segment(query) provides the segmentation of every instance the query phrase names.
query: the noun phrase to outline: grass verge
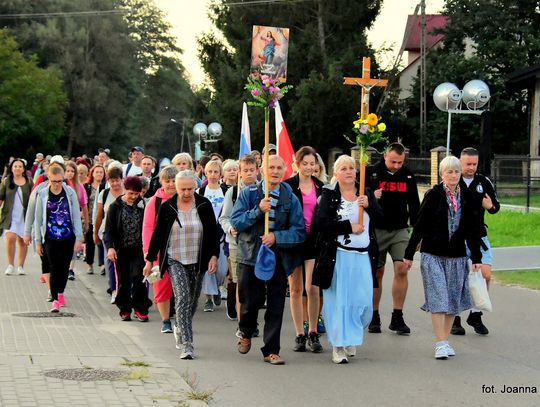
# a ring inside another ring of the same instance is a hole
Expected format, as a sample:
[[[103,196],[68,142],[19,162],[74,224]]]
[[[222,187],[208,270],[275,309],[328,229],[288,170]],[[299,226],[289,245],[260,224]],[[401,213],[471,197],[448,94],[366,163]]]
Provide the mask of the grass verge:
[[[522,271],[496,272],[492,273],[493,277],[497,283],[508,285],[514,285],[522,287],[536,290],[540,290],[540,270],[524,270]]]
[[[526,196],[522,195],[512,196],[508,195],[504,196],[499,196],[500,202],[504,204],[524,206],[526,205]],[[530,207],[540,207],[540,195],[536,193],[531,193],[530,200]]]
[[[492,246],[497,247],[522,246],[540,245],[540,233],[536,232],[540,229],[540,213],[527,213],[529,214],[502,210],[494,215],[487,213],[485,215],[485,221],[488,226],[488,236]]]

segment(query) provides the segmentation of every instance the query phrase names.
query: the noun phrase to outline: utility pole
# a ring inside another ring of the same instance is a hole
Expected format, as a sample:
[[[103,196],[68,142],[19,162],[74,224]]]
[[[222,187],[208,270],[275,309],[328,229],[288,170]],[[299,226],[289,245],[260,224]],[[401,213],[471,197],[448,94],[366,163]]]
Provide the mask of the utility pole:
[[[426,133],[427,116],[426,107],[426,23],[425,4],[425,0],[421,0],[420,4],[421,12],[421,25],[420,48],[420,97],[420,138],[419,143],[420,151],[424,153],[424,141]]]

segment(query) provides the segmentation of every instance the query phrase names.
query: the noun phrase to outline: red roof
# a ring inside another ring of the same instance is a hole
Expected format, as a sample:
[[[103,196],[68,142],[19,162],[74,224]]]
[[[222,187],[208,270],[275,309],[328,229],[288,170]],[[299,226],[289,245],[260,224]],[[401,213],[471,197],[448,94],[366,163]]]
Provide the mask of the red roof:
[[[429,49],[442,40],[444,36],[441,34],[433,34],[433,30],[436,29],[445,27],[449,20],[449,16],[439,15],[426,15],[426,48]],[[406,42],[405,51],[420,51],[421,21],[421,15],[408,15],[406,28],[405,31],[405,36],[410,26],[413,26],[408,39],[404,38]]]

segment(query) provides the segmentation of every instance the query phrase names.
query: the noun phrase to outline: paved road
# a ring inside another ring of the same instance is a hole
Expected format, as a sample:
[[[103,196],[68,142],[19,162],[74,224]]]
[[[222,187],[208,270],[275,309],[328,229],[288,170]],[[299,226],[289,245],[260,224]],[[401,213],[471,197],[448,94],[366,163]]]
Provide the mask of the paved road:
[[[18,357],[32,351],[38,362],[58,367],[66,361],[57,358],[62,349],[69,349],[68,354],[81,360],[78,355],[92,355],[101,361],[109,359],[113,365],[119,357],[151,360],[154,365],[173,370],[168,376],[180,387],[178,376],[187,374],[197,377],[201,389],[213,392],[213,406],[351,406],[375,404],[379,406],[401,405],[478,406],[540,406],[539,394],[501,394],[502,386],[540,386],[540,353],[538,349],[540,292],[495,285],[491,291],[495,311],[483,319],[492,333],[486,337],[477,336],[467,327],[467,336],[452,338],[458,356],[450,360],[437,362],[433,357],[433,336],[429,316],[419,309],[423,299],[418,263],[414,263],[410,276],[410,288],[404,316],[412,331],[410,337],[400,337],[384,329],[382,334],[368,334],[364,345],[348,366],[331,364],[331,353],[324,337],[325,352],[321,354],[295,353],[291,350],[294,334],[288,306],[285,315],[282,334],[282,356],[288,363],[284,366],[273,366],[263,363],[259,348],[262,340],[256,338],[250,354],[241,355],[236,351],[235,322],[226,319],[223,306],[212,313],[197,312],[195,319],[195,344],[198,357],[192,361],[182,361],[174,347],[172,334],[160,334],[157,310],[151,310],[149,323],[123,323],[118,320],[116,308],[107,303],[105,278],[98,275],[85,275],[80,265],[77,281],[68,283],[68,310],[81,315],[78,321],[32,320],[28,322],[13,316],[12,312],[46,310],[49,304],[43,301],[46,289],[37,282],[38,270],[36,258],[31,256],[26,277],[0,275],[0,323],[2,338],[0,342],[0,396],[21,397],[19,388],[37,383],[43,390],[43,378],[35,370],[21,368]],[[83,391],[87,398],[106,390],[118,395],[118,399],[107,401],[104,405],[155,405],[134,402],[132,390],[116,390],[105,382]],[[388,325],[390,310],[390,273],[385,277],[382,311],[383,325]],[[6,393],[7,371],[13,373],[14,389]],[[76,390],[56,378],[59,393]],[[69,405],[87,405],[72,394]],[[5,263],[3,242],[0,246],[0,265]],[[142,386],[159,386],[159,382],[150,380]],[[162,403],[167,401],[154,396],[151,403]],[[487,394],[483,388],[490,390],[492,385],[498,394]],[[24,405],[6,403],[0,397],[0,405]],[[39,344],[30,346],[36,339]]]
[[[494,248],[493,253],[494,257],[493,270],[498,271],[519,270],[536,269],[540,269],[540,246],[523,246],[525,247]]]

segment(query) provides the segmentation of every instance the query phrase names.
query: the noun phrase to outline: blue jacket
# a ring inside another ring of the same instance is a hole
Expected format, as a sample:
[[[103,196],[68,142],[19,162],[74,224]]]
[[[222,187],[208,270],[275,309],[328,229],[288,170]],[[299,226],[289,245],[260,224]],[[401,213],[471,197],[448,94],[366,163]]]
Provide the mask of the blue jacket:
[[[280,183],[280,196],[276,208],[274,233],[276,240],[273,250],[280,255],[276,257],[281,260],[284,269],[289,276],[302,262],[300,251],[294,249],[306,240],[304,219],[301,205],[288,184]],[[260,183],[242,190],[235,203],[231,216],[231,224],[238,232],[238,243],[237,262],[254,266],[261,243],[261,237],[264,233],[264,213],[259,210],[259,203],[265,197]]]

